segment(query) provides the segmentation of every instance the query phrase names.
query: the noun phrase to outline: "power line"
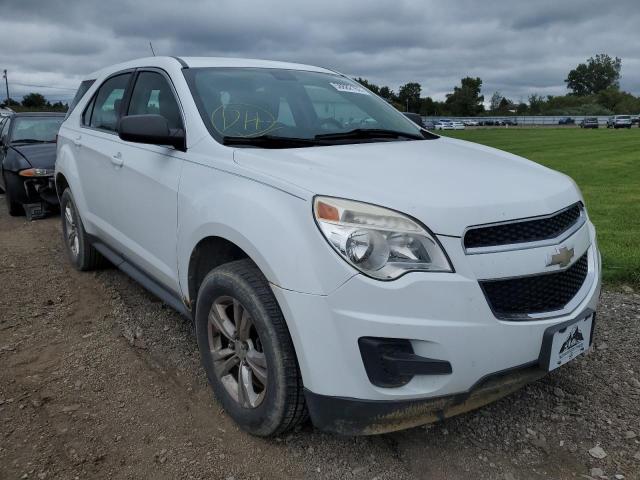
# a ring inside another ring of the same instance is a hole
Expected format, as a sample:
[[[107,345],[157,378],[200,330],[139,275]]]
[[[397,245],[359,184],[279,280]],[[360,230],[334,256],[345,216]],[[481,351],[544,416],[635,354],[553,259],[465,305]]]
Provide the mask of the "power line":
[[[30,84],[27,83],[11,82],[14,85],[29,87],[43,88],[47,88],[54,89],[71,91],[75,92],[77,89],[73,88],[44,85]]]

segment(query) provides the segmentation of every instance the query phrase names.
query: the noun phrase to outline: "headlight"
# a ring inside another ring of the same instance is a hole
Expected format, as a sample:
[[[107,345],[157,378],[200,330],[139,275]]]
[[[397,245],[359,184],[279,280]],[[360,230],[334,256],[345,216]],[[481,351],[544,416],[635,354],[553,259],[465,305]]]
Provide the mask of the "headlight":
[[[409,217],[394,211],[364,203],[329,197],[315,197],[314,202],[314,216],[321,231],[332,247],[350,264],[368,276],[383,280],[395,279],[409,271],[453,272],[453,270],[439,242],[423,227]]]
[[[20,176],[27,177],[46,177],[54,175],[54,170],[52,169],[32,168],[28,168],[30,169],[21,170],[19,173]]]

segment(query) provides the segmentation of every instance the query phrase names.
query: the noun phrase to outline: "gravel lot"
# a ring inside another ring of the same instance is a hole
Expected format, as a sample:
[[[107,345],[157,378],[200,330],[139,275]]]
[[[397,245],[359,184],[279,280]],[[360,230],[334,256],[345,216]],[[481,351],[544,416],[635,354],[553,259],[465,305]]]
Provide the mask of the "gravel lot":
[[[199,364],[197,348],[189,323],[115,269],[80,275],[69,267],[63,251],[58,217],[31,223],[7,216],[4,200],[0,195],[0,479],[148,478],[278,479],[282,478],[387,479],[507,479],[640,478],[640,295],[630,290],[604,293],[598,319],[595,350],[515,394],[481,410],[426,427],[374,437],[346,438],[320,433],[310,425],[282,438],[262,440],[244,434],[223,414],[211,394]]]

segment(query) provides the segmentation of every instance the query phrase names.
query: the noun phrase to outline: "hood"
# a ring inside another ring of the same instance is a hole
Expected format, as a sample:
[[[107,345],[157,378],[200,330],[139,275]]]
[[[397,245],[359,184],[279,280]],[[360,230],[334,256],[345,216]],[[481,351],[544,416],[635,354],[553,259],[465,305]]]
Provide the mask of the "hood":
[[[55,165],[56,155],[56,143],[40,143],[38,144],[34,144],[12,145],[11,147],[26,159],[33,168],[42,168],[53,169]]]
[[[435,140],[387,142],[290,149],[235,149],[234,159],[237,163],[264,176],[271,176],[305,189],[314,194],[346,198],[370,203],[393,209],[417,218],[437,234],[461,236],[467,226],[521,218],[552,213],[581,199],[579,191],[572,180],[565,175],[514,155],[478,144],[442,137]]]

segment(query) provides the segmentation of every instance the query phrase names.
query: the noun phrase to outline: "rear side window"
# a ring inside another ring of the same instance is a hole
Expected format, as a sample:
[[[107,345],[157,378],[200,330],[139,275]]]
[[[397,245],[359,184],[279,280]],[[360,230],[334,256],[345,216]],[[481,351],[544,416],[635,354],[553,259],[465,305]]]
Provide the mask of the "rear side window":
[[[182,129],[183,125],[181,116],[177,101],[169,84],[165,77],[159,73],[155,72],[143,71],[138,76],[132,94],[128,111],[128,115],[154,114],[158,114],[164,117],[168,122],[170,129]]]
[[[80,85],[70,105],[65,118],[67,118],[77,105],[89,89],[95,82],[95,80],[84,80]]]
[[[89,125],[94,128],[115,132],[118,120],[121,114],[121,110],[124,94],[131,76],[130,72],[112,77],[105,81],[100,88],[85,112],[84,123]],[[91,112],[87,118],[87,114],[90,109]]]

